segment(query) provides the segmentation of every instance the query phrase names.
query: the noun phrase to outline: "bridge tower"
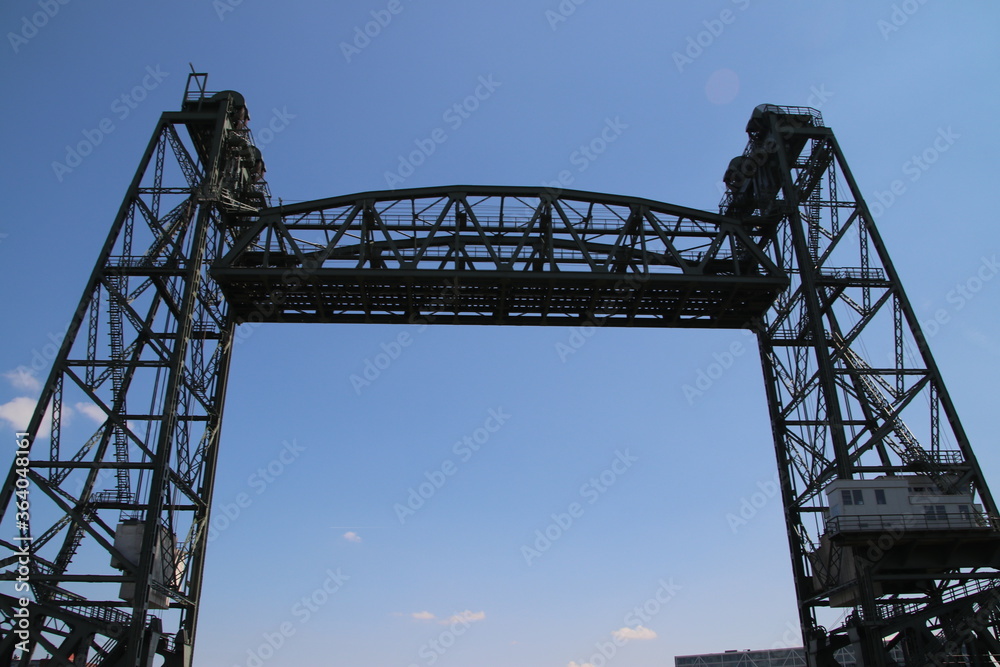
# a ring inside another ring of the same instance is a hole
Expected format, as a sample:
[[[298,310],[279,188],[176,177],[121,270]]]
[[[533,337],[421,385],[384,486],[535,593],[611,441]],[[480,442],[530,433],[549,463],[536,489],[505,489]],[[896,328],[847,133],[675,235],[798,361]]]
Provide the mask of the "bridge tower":
[[[156,652],[165,657],[167,665],[189,665],[197,621],[209,515],[234,324],[225,299],[206,270],[230,247],[226,220],[254,213],[269,202],[260,153],[252,144],[246,106],[240,93],[206,93],[204,74],[192,74],[180,112],[162,113],[114,222],[52,368],[0,496],[5,533],[0,540],[0,563],[5,579],[14,581],[13,594],[0,595],[0,664],[10,664],[16,647],[25,666],[33,653],[52,657],[55,664],[149,665]],[[63,436],[64,413],[69,408],[100,416],[101,423],[89,437],[74,442]]]
[[[833,665],[834,652],[850,645],[860,665],[991,665],[1000,654],[997,638],[1000,552],[996,506],[900,280],[834,134],[811,109],[762,105],[754,111],[747,127],[749,141],[743,154],[732,161],[725,175],[729,188],[720,210],[751,225],[776,226],[782,267],[791,280],[756,328],[768,400],[804,641],[812,665]]]

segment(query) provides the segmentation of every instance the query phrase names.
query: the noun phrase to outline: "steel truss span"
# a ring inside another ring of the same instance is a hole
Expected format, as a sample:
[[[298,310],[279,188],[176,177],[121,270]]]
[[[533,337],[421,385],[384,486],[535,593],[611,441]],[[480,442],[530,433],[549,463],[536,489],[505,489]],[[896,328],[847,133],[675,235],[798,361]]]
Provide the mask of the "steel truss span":
[[[641,199],[583,192],[509,187],[456,186],[359,194],[263,210],[256,219],[232,228],[239,241],[212,271],[238,318],[268,321],[405,323],[419,320],[453,324],[570,325],[596,320],[611,326],[740,327],[763,314],[789,280],[777,264],[774,224],[749,227],[729,217]]]
[[[997,508],[894,268],[833,133],[813,109],[762,105],[752,112],[747,148],[726,169],[727,193],[716,213],[623,196],[517,187],[460,186],[368,193],[273,207],[241,94],[206,92],[206,74],[190,76],[181,109],[161,115],[67,331],[0,497],[0,665],[45,656],[62,665],[190,666],[195,641],[212,494],[234,327],[241,322],[344,322],[750,328],[757,334],[783,498],[799,613],[810,666],[833,667],[835,651],[851,646],[861,665],[987,665],[999,654],[1000,536]],[[82,440],[63,435],[64,404],[101,415],[102,425]]]

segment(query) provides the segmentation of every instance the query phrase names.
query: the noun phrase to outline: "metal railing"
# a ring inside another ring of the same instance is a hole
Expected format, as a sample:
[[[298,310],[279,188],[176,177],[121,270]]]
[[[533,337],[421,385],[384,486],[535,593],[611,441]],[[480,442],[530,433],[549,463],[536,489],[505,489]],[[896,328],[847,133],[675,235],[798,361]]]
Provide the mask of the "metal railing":
[[[831,535],[846,532],[928,531],[964,529],[983,530],[1000,530],[1000,517],[995,517],[979,512],[961,512],[942,514],[897,514],[875,515],[848,515],[829,518],[826,522],[826,532]]]
[[[864,268],[859,267],[857,268],[845,267],[847,268],[824,268],[820,270],[820,275],[824,278],[828,278],[842,280],[885,281],[885,274],[882,269]]]
[[[815,126],[820,127],[824,126],[821,111],[811,107],[789,106],[784,106],[768,104],[764,104],[756,108],[765,113],[770,112],[785,115],[791,115],[806,116],[810,117]]]
[[[896,618],[910,616],[924,611],[929,603],[945,604],[973,596],[995,594],[1000,588],[1000,579],[974,579],[943,591],[939,600],[919,599],[903,599],[887,604],[878,604],[874,617],[866,615],[860,606],[856,611],[858,616],[864,620],[885,621],[890,621]]]
[[[125,268],[140,269],[145,268],[170,269],[185,270],[187,262],[183,259],[170,256],[164,257],[154,257],[114,255],[108,258],[108,267],[113,268]]]

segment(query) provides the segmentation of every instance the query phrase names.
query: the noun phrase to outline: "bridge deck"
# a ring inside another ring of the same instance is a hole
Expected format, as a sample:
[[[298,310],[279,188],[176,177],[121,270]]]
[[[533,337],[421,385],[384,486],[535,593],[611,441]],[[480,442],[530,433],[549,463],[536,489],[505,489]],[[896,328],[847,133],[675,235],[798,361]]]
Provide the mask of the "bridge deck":
[[[765,313],[787,282],[775,278],[691,277],[671,275],[597,275],[586,273],[530,274],[510,272],[429,272],[425,271],[320,269],[305,277],[283,269],[226,268],[213,273],[240,321],[293,322],[413,323],[535,325],[573,325],[587,323],[615,326],[742,328]]]

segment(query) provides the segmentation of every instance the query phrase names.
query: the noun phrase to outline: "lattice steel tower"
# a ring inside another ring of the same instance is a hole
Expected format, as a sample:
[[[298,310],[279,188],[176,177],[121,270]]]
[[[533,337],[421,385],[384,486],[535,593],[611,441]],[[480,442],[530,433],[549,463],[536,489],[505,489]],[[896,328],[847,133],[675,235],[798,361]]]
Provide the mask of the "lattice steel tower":
[[[1000,655],[997,638],[1000,548],[996,506],[873,221],[834,137],[816,110],[762,105],[752,113],[747,150],[726,171],[727,194],[717,214],[631,197],[538,188],[463,186],[365,193],[272,208],[243,98],[236,92],[206,93],[206,75],[192,74],[181,111],[162,114],[82,297],[0,496],[0,580],[0,664],[44,654],[65,665],[147,666],[159,655],[167,666],[191,665],[234,325],[247,321],[337,322],[751,328],[758,336],[782,491],[800,618],[810,665],[833,665],[835,651],[851,645],[861,665],[926,664],[987,665]],[[86,440],[62,437],[64,404],[101,415],[102,425]]]

